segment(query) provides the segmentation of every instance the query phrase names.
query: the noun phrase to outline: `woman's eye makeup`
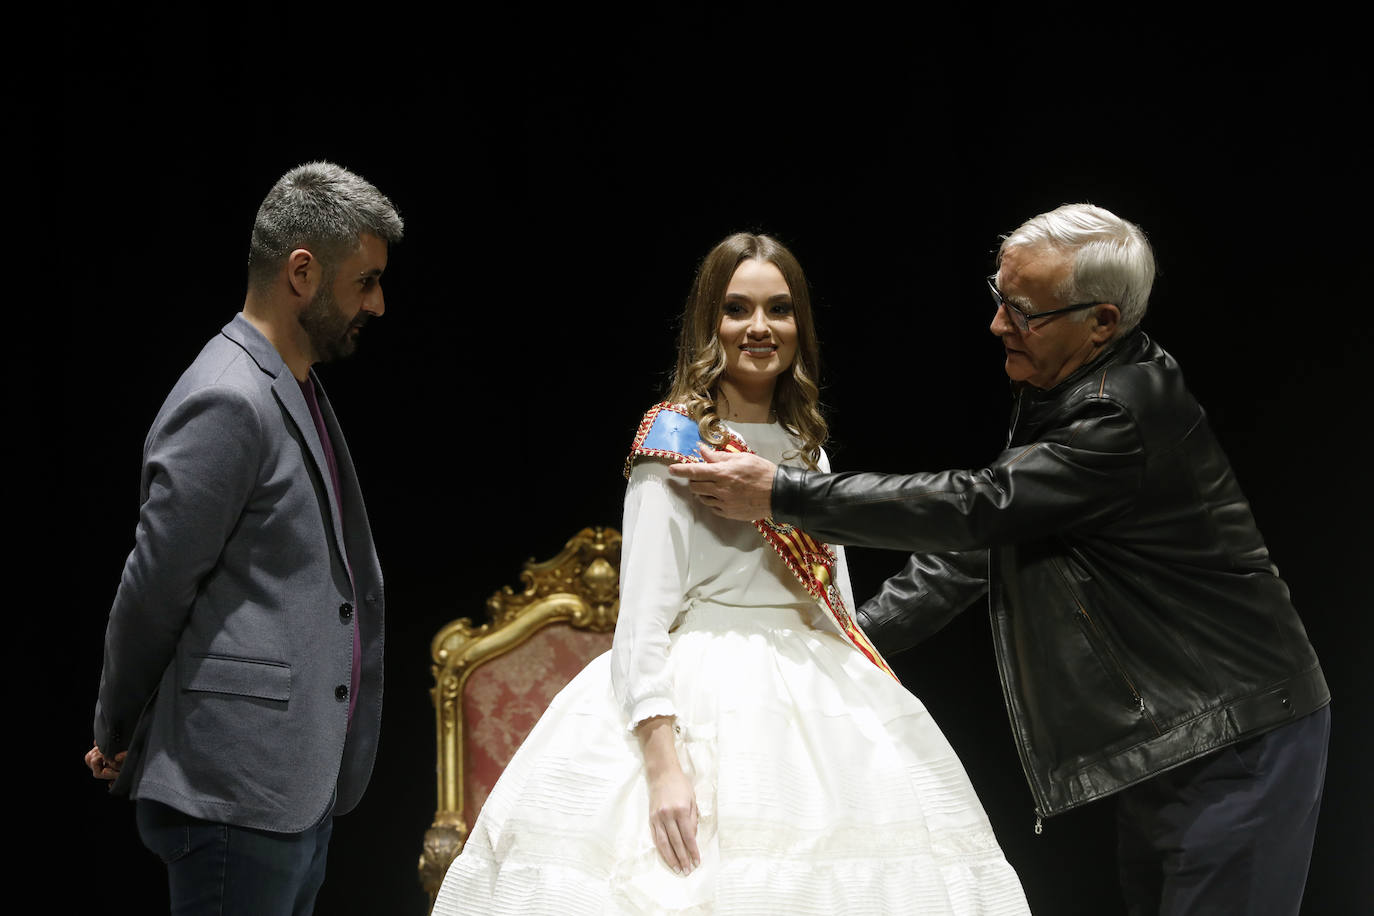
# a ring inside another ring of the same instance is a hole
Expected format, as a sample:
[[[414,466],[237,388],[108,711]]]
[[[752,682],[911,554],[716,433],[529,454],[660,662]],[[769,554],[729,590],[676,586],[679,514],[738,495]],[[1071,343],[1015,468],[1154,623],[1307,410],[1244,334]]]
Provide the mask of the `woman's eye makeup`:
[[[722,313],[729,316],[738,317],[748,314],[751,310],[747,303],[737,300],[727,300],[722,306]],[[780,316],[787,316],[792,314],[794,310],[793,302],[787,301],[776,301],[769,304],[767,310],[769,315]]]

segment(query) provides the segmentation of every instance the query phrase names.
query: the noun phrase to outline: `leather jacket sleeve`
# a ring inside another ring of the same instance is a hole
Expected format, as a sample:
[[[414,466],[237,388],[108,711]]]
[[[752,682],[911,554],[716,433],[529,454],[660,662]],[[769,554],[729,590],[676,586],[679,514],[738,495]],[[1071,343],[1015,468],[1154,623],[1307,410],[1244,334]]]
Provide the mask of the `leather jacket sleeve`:
[[[987,591],[987,551],[978,550],[940,554],[912,554],[902,572],[888,579],[876,594],[858,610],[858,619],[864,631],[884,655],[892,656],[913,647],[939,630]]]
[[[1144,452],[1137,429],[1126,408],[1110,398],[1094,397],[1082,400],[1053,422],[1043,424],[1043,438],[1009,448],[985,469],[899,475],[872,473],[823,474],[790,467],[779,467],[772,489],[773,520],[794,524],[827,543],[938,553],[995,547],[1060,534],[1093,530],[1119,516],[1134,500],[1144,472]]]

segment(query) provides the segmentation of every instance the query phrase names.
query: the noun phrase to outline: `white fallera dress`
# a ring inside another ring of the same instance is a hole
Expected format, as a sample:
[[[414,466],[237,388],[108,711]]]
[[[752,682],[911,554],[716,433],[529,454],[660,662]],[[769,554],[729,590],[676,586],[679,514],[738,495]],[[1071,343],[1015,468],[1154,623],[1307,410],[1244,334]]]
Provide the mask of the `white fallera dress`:
[[[718,518],[700,505],[660,459],[639,459],[632,473],[625,500],[619,621],[612,651],[594,660],[553,700],[493,789],[437,897],[434,914],[511,914],[517,916],[588,914],[1017,914],[1029,912],[1016,874],[1005,860],[965,771],[923,704],[846,642],[752,525]],[[680,762],[695,786],[701,866],[684,878],[662,862],[652,840],[643,757],[632,725],[660,714],[676,716]],[[777,424],[735,423],[731,426],[753,450],[775,462],[796,463],[793,442]],[[854,607],[842,550],[836,576],[850,610]]]

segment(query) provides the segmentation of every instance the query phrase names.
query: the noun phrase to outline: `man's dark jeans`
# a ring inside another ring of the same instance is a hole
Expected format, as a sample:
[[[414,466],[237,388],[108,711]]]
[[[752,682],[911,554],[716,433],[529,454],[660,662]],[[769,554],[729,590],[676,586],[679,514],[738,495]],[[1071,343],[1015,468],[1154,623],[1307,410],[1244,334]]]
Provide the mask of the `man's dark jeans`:
[[[198,916],[206,914],[232,916],[307,916],[312,913],[316,896],[323,882],[333,818],[327,815],[318,825],[299,834],[274,833],[197,819],[154,801],[140,800],[136,802],[136,818],[141,841],[167,865],[172,916]]]

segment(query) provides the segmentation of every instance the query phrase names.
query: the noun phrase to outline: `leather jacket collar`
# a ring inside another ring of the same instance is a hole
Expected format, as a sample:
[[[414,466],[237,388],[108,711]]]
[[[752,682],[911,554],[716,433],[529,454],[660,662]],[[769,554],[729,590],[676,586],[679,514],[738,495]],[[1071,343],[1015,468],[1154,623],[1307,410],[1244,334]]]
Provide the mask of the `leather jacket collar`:
[[[1137,362],[1154,346],[1148,336],[1137,327],[1116,341],[1096,359],[1079,367],[1067,377],[1050,389],[1040,389],[1024,382],[1012,382],[1013,407],[1008,432],[1008,445],[1025,442],[1025,436],[1033,430],[1037,430],[1045,420],[1057,410],[1067,395],[1088,379],[1115,365]]]

